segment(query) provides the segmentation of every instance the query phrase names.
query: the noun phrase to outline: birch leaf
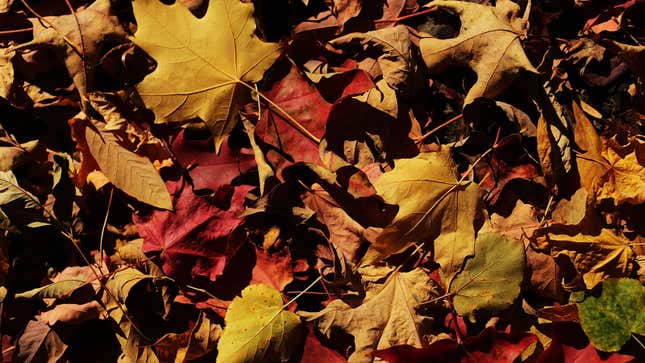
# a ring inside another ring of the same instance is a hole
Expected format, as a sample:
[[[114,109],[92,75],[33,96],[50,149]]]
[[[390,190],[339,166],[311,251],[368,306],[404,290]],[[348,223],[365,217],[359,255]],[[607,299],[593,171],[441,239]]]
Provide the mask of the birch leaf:
[[[478,236],[475,246],[476,251],[474,257],[466,262],[463,270],[454,279],[448,291],[455,294],[453,301],[456,311],[461,315],[474,321],[475,313],[481,310],[492,311],[500,311],[510,306],[519,294],[524,272],[525,263],[524,246],[520,241],[494,233],[483,233]]]
[[[137,86],[139,92],[147,107],[153,110],[159,123],[178,122],[198,118],[205,122],[215,139],[217,151],[225,136],[234,128],[236,121],[236,109],[247,97],[252,88],[249,84],[259,81],[265,72],[280,55],[281,46],[276,43],[265,43],[253,35],[256,28],[253,16],[254,6],[250,3],[243,3],[238,0],[211,0],[204,18],[197,18],[181,4],[165,5],[157,0],[135,0],[132,6],[138,26],[134,41],[157,61],[157,68]]]
[[[585,297],[578,296],[578,307],[581,325],[593,345],[597,348],[604,351],[618,351],[630,339],[632,332],[641,335],[645,335],[645,294],[645,288],[637,280],[623,278],[606,280],[602,284],[602,290],[599,296],[590,295]]]

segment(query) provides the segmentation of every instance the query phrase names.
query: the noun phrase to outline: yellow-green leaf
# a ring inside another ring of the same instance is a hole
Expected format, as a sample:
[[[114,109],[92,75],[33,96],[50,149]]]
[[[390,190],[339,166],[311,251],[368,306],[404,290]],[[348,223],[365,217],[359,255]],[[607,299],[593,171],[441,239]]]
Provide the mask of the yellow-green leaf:
[[[243,290],[240,297],[236,297],[229,306],[225,320],[226,326],[218,344],[218,352],[217,363],[285,362],[298,347],[304,337],[304,333],[299,318],[293,312],[283,310],[283,301],[278,291],[264,284],[249,285]]]
[[[493,312],[500,311],[510,306],[519,294],[524,273],[525,261],[524,244],[520,241],[494,233],[483,233],[478,236],[475,245],[475,255],[465,263],[463,271],[456,275],[449,289],[450,293],[454,294],[453,302],[456,312],[474,322],[476,313],[483,310]]]

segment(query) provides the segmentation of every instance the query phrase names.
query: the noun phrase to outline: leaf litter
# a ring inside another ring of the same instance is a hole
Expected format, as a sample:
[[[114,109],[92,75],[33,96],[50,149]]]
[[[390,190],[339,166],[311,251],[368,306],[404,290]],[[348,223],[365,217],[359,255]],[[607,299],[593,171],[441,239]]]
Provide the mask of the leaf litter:
[[[630,362],[645,358],[644,297],[645,110],[643,0],[555,4],[549,1],[362,0],[213,0],[207,1],[113,0],[47,1],[0,1],[0,305],[3,361],[28,362],[430,362]]]

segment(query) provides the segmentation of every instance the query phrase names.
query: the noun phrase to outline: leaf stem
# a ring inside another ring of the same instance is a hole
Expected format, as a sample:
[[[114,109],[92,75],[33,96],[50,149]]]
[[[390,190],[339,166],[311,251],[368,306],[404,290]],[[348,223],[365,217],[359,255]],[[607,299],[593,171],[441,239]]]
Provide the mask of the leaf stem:
[[[282,115],[285,122],[294,128],[313,143],[319,145],[321,141],[319,138],[314,135],[285,110],[262,93],[257,91],[257,95],[274,108]],[[251,91],[256,92],[256,89],[245,82],[240,81],[238,82],[251,90]]]

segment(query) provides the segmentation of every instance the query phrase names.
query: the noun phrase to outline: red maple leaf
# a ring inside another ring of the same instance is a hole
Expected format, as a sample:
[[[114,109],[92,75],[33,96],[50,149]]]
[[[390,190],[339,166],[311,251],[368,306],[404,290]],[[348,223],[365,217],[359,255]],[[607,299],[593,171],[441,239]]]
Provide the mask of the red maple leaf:
[[[220,210],[209,198],[196,195],[186,182],[167,182],[173,197],[174,212],[157,210],[145,216],[134,216],[133,220],[137,226],[139,233],[144,239],[143,250],[147,255],[158,257],[164,273],[176,279],[185,281],[202,276],[214,281],[223,271],[230,258],[235,254],[244,240],[233,231],[243,222],[238,216],[241,210],[245,195],[253,187],[244,185],[236,188],[231,200],[231,207],[227,210]]]

